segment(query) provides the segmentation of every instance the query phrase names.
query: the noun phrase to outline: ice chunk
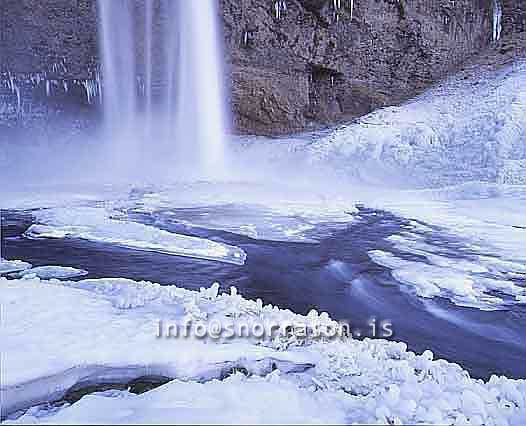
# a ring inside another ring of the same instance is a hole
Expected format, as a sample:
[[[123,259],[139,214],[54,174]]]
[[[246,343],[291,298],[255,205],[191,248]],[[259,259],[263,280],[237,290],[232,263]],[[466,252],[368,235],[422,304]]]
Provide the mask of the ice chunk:
[[[78,277],[88,275],[88,272],[84,270],[70,267],[56,266],[39,266],[41,267],[36,267],[19,272],[11,274],[9,275],[15,278],[32,277],[37,277],[43,279],[49,279],[53,278],[58,279],[64,279]]]
[[[0,258],[0,275],[6,274],[14,272],[24,271],[32,266],[30,263],[24,262],[20,260],[15,260],[11,261]]]
[[[166,254],[219,261],[232,264],[243,265],[246,259],[245,251],[237,247],[200,238],[173,233],[150,226],[137,223],[117,220],[112,218],[106,210],[101,208],[71,208],[69,209],[51,209],[37,214],[37,220],[42,224],[32,225],[25,234],[28,238],[77,238],[92,241],[113,244],[137,250],[153,251]]]
[[[476,272],[487,272],[485,268],[478,268],[476,264],[460,259],[452,259],[425,253],[426,256],[433,264],[402,259],[389,252],[376,250],[369,252],[370,259],[377,264],[391,269],[393,278],[400,283],[411,287],[417,295],[425,298],[442,297],[447,298],[457,305],[474,307],[484,310],[491,310],[498,309],[510,303],[520,302],[526,294],[526,288],[511,281],[502,280],[481,275]],[[502,296],[495,296],[492,292],[498,292]]]

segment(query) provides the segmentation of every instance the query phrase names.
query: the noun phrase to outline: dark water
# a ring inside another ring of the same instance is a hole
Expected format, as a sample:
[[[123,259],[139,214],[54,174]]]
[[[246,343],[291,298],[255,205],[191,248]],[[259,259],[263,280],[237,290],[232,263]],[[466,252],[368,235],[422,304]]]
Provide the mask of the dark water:
[[[176,285],[190,289],[198,289],[218,281],[225,290],[234,284],[246,298],[260,298],[264,301],[305,315],[311,309],[328,312],[333,319],[349,321],[355,333],[373,338],[372,318],[376,319],[376,337],[384,337],[378,325],[383,321],[391,322],[394,333],[391,339],[406,342],[411,350],[421,352],[429,348],[437,357],[461,364],[473,377],[486,378],[493,374],[519,378],[526,378],[526,306],[515,305],[507,311],[485,312],[475,309],[458,307],[444,299],[421,299],[411,294],[392,279],[388,270],[371,262],[367,254],[368,250],[383,249],[396,252],[385,238],[402,230],[407,221],[387,213],[361,209],[360,220],[343,229],[316,229],[317,234],[322,236],[318,244],[261,241],[231,233],[187,227],[174,220],[174,215],[132,215],[134,220],[176,232],[207,238],[241,247],[248,255],[246,266],[238,266],[134,250],[77,240],[28,240],[20,237],[32,221],[31,213],[3,212],[2,235],[2,253],[5,258],[29,261],[35,266],[52,265],[71,266],[88,270],[91,278],[121,277]],[[459,257],[470,253],[460,242],[446,238],[437,230],[431,241]]]

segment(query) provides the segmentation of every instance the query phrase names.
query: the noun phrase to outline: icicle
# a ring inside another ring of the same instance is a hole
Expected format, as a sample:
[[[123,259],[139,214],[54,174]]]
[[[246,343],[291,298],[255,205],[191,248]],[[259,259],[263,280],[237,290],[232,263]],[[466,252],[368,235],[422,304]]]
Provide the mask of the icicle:
[[[21,110],[21,94],[20,90],[18,86],[15,86],[15,90],[17,99],[17,113],[20,114]]]
[[[49,97],[50,97],[51,93],[51,84],[50,80],[46,80],[46,96]]]
[[[96,84],[92,81],[88,80],[84,80],[81,84],[85,89],[88,104],[91,105],[93,102],[93,98],[97,96],[96,89]]]
[[[13,93],[15,89],[15,87],[14,76],[9,73],[10,87],[10,89]]]
[[[341,0],[333,0],[334,17],[335,21],[335,22],[339,22],[340,15],[339,13],[341,9]]]
[[[100,104],[104,103],[103,102],[102,82],[100,71],[97,71],[95,75],[96,82],[97,88]]]
[[[276,0],[274,4],[274,6],[275,18],[279,20],[282,18],[284,12],[287,12],[287,5],[285,0]]]
[[[354,10],[354,0],[350,0],[350,16],[352,22]]]
[[[499,41],[501,37],[502,27],[502,8],[501,1],[499,0],[494,0],[493,3],[494,8],[493,11],[493,41],[495,42]]]

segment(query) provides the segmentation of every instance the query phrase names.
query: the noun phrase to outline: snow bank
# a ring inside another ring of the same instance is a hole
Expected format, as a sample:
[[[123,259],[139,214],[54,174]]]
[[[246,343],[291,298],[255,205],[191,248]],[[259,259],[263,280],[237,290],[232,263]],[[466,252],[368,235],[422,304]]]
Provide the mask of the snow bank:
[[[232,246],[200,238],[177,234],[142,224],[118,220],[112,217],[110,212],[103,208],[79,207],[75,208],[55,208],[34,213],[39,224],[31,226],[26,233],[27,238],[78,238],[92,241],[119,245],[125,247],[174,255],[213,260],[241,265],[245,263],[246,255],[242,249]]]
[[[237,374],[222,381],[215,380],[204,384],[174,381],[162,387],[142,395],[136,395],[126,392],[106,392],[87,396],[72,406],[64,408],[57,413],[50,413],[44,409],[33,409],[13,424],[42,423],[65,424],[74,423],[80,420],[85,424],[199,424],[345,424],[345,414],[341,402],[334,395],[312,392],[305,392],[295,384],[276,373],[264,378],[256,377],[248,378],[241,374]]]
[[[526,267],[526,253],[524,249],[526,241],[526,187],[476,183],[469,183],[461,185],[433,190],[402,192],[395,198],[372,201],[372,206],[390,211],[402,217],[411,218],[435,227],[434,232],[463,241],[482,256],[490,256],[507,264],[520,264]]]
[[[277,313],[270,307],[263,308],[258,303],[245,301],[238,294],[217,296],[218,286],[200,293],[143,282],[137,283],[126,280],[89,280],[77,282],[43,281],[36,279],[8,280],[2,278],[0,296],[6,326],[1,331],[3,360],[2,365],[2,412],[9,412],[46,401],[50,396],[54,400],[74,385],[87,385],[102,381],[129,380],[147,375],[163,376],[184,379],[203,380],[218,377],[234,367],[242,367],[254,372],[265,371],[270,372],[272,363],[287,371],[307,368],[310,362],[303,356],[252,344],[248,340],[233,341],[224,345],[212,345],[199,339],[158,339],[159,320],[175,324],[193,320],[219,318],[226,323],[232,317],[261,311],[263,316],[293,318],[294,314],[285,311]]]
[[[526,64],[520,61],[499,72],[487,72],[477,69],[474,77],[461,73],[421,96],[401,106],[380,109],[358,120],[356,124],[344,126],[309,147],[315,163],[326,162],[365,182],[386,184],[390,186],[397,184],[411,187],[420,186],[441,186],[474,180],[491,182],[502,181],[524,182],[526,169],[522,167],[526,155]]]
[[[43,281],[35,279],[12,281],[0,278],[0,301],[5,308],[4,325],[0,331],[4,356],[2,367],[2,393],[4,413],[59,398],[68,388],[107,379],[138,377],[148,372],[179,379],[140,396],[133,396],[125,392],[113,392],[87,396],[71,406],[64,406],[60,409],[34,408],[20,418],[21,422],[81,423],[92,422],[112,423],[133,422],[206,423],[210,421],[250,423],[301,423],[309,419],[314,422],[341,423],[403,423],[520,425],[526,417],[526,381],[493,376],[488,382],[472,379],[460,366],[441,360],[433,360],[433,354],[427,351],[420,355],[409,352],[404,344],[377,340],[360,341],[348,339],[325,342],[288,336],[255,342],[250,339],[237,338],[229,343],[191,339],[164,340],[155,338],[158,319],[178,323],[190,318],[208,325],[214,318],[224,321],[271,321],[302,320],[308,324],[331,323],[327,315],[312,312],[306,317],[244,299],[233,290],[230,294],[219,294],[217,285],[199,292],[125,280],[89,280],[77,282]],[[252,377],[228,374],[236,367],[245,369]]]

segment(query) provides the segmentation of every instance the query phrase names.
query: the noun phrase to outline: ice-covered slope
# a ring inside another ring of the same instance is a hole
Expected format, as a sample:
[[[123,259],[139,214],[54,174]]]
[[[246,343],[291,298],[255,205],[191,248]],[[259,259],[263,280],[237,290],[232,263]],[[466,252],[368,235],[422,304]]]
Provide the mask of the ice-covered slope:
[[[380,109],[360,119],[356,123],[340,128],[310,147],[316,161],[327,162],[351,175],[368,182],[384,183],[390,185],[395,182],[408,186],[437,186],[474,180],[507,183],[526,183],[526,62],[517,62],[502,70],[489,72],[480,70],[473,73],[461,73],[406,104]]]

